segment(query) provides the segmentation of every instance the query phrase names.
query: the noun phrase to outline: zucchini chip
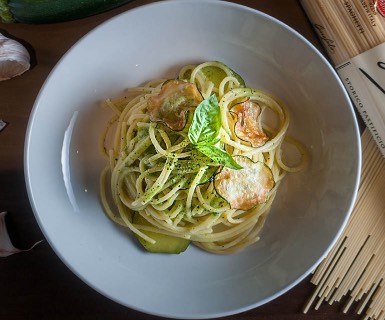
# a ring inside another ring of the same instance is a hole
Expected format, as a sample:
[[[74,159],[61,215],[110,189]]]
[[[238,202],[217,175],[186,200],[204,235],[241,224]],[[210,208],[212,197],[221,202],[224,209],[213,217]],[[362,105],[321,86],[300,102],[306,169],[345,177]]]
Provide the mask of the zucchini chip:
[[[242,140],[250,143],[252,147],[258,147],[263,145],[269,138],[263,131],[261,123],[261,107],[257,103],[252,101],[249,99],[241,103],[235,105],[230,111],[236,114],[237,118],[236,125],[235,123],[234,131],[238,138]]]
[[[156,122],[162,122],[172,130],[177,131],[183,130],[187,121],[186,112],[195,109],[198,104],[203,100],[202,96],[197,88],[195,84],[179,80],[168,80],[163,85],[160,92],[157,96],[153,96],[149,98],[147,106],[151,121]]]
[[[254,162],[246,156],[234,156],[234,160],[244,168],[236,170],[225,167],[214,177],[214,185],[217,193],[229,203],[232,209],[248,210],[259,204],[264,202],[267,200],[269,193],[275,185],[273,175],[269,167],[262,162]]]

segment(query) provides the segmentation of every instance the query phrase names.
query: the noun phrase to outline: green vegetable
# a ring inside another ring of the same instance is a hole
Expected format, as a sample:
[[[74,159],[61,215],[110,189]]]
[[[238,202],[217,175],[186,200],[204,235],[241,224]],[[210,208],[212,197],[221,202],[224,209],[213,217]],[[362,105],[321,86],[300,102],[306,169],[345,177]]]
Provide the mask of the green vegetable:
[[[231,155],[216,146],[219,141],[218,135],[219,136],[221,125],[221,114],[217,99],[215,95],[213,95],[202,101],[197,107],[194,113],[193,119],[188,132],[188,137],[190,141],[196,149],[217,163],[233,169],[241,169],[242,167],[234,161]]]
[[[209,81],[213,83],[215,87],[219,87],[222,80],[226,77],[230,75],[237,79],[241,87],[245,87],[245,81],[240,75],[223,63],[218,61],[207,62],[210,64],[206,66],[201,69],[204,79],[204,81]],[[192,72],[187,72],[182,79],[189,80]]]
[[[199,151],[217,163],[224,165],[226,167],[234,169],[240,169],[243,167],[238,164],[238,163],[234,161],[233,157],[225,151],[221,149],[211,145],[197,145],[196,147],[198,151]]]
[[[203,100],[198,106],[194,112],[192,124],[191,124],[189,129],[188,136],[191,142],[196,145],[210,143],[214,143],[219,142],[217,138],[219,134],[221,126],[221,115],[220,110],[216,96],[212,95],[207,99]]]
[[[219,85],[224,78],[229,74],[237,79],[240,85],[240,86],[244,87],[245,86],[245,82],[241,76],[233,70],[223,63],[218,61],[214,61],[215,65],[213,65],[207,66],[202,69],[202,71],[205,76],[205,80],[213,82],[216,87],[219,87]],[[227,70],[227,74],[225,70]]]
[[[139,241],[144,248],[148,251],[154,253],[161,253],[178,254],[185,251],[189,245],[191,241],[187,239],[180,238],[164,234],[145,230],[140,230],[145,234],[157,242],[153,244],[147,241],[139,236],[136,236]],[[140,226],[152,226],[149,222],[138,213],[135,213],[134,216],[133,223]]]
[[[30,23],[34,24],[43,23],[52,23],[73,20],[93,15],[115,8],[131,1],[132,0],[0,0],[0,16],[2,21],[7,23],[14,22]]]
[[[177,160],[174,167],[173,174],[182,175],[184,175],[192,172],[196,173],[197,172],[203,167],[211,163],[212,165],[213,161],[212,160],[206,157],[199,157],[198,152],[194,152],[192,157],[191,159],[181,158]]]

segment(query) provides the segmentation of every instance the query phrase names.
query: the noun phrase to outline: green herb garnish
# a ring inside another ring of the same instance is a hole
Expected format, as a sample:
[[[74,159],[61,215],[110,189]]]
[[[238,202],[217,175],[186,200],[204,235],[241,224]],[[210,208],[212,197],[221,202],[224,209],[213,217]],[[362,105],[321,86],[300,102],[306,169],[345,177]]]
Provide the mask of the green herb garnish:
[[[236,163],[232,156],[222,149],[217,146],[218,142],[220,141],[219,136],[221,125],[221,114],[217,99],[215,95],[211,95],[210,97],[202,101],[197,107],[194,113],[192,122],[188,132],[188,137],[193,146],[200,152],[211,159],[216,163],[220,164],[232,169],[243,169],[240,165]]]

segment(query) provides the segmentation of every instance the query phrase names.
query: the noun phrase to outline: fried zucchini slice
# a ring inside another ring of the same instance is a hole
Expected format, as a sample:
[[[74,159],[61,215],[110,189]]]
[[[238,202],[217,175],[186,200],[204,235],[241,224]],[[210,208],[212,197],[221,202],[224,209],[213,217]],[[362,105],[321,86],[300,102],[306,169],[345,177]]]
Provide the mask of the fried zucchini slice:
[[[177,131],[182,131],[187,122],[187,118],[186,113],[191,110],[194,110],[199,103],[203,100],[202,96],[195,84],[180,80],[168,80],[163,84],[160,92],[158,95],[150,97],[147,104],[148,112],[150,116],[150,120],[154,122],[160,122],[164,124],[172,130]]]
[[[236,115],[237,119],[235,124],[234,131],[237,137],[242,140],[250,143],[252,147],[258,147],[263,145],[269,138],[264,132],[262,128],[261,121],[261,113],[262,109],[257,103],[252,101],[249,99],[232,107],[230,111]]]
[[[248,210],[259,204],[264,202],[267,200],[269,193],[275,185],[274,177],[269,167],[262,162],[254,162],[249,158],[245,156],[234,156],[234,160],[244,168],[236,170],[225,167],[214,177],[214,185],[217,193],[229,203],[232,209]]]

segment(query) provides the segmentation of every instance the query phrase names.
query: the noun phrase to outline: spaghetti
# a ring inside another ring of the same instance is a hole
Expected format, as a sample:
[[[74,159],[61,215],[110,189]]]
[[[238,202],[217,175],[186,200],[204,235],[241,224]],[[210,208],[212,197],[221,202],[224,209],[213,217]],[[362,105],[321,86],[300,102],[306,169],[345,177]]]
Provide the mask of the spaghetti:
[[[370,0],[364,0],[360,1],[352,0],[301,0],[301,3],[310,19],[334,65],[338,65],[345,62],[351,58],[385,42],[385,19],[378,11],[378,1]]]
[[[204,250],[215,253],[231,253],[242,249],[257,241],[280,183],[287,172],[295,172],[304,167],[306,158],[304,149],[299,143],[290,140],[304,156],[297,166],[288,166],[282,159],[281,148],[289,123],[289,115],[284,105],[261,91],[245,87],[243,79],[231,69],[219,62],[207,62],[199,65],[188,65],[181,69],[177,80],[154,80],[143,86],[129,89],[124,97],[113,100],[107,100],[107,104],[115,113],[106,128],[101,141],[101,148],[109,162],[101,176],[101,199],[108,217],[120,225],[131,230],[136,236],[150,243],[156,242],[147,232],[153,232],[190,240]],[[249,203],[241,200],[249,195],[248,186],[238,187],[245,182],[226,181],[224,171],[231,175],[233,171],[242,178],[242,172],[255,175],[251,187],[262,188],[266,195],[261,201]],[[275,123],[268,126],[261,120],[267,109],[275,115]],[[224,196],[227,190],[238,192],[239,197],[232,202]],[[146,225],[135,223],[135,214],[146,220]],[[111,147],[107,147],[112,132],[114,136]],[[267,137],[260,144],[254,145],[263,136]],[[157,108],[158,100],[164,104]],[[271,176],[274,181],[268,188]],[[178,105],[178,109],[174,111],[174,105]],[[226,190],[222,186],[227,183]],[[193,90],[198,89],[199,95]]]

